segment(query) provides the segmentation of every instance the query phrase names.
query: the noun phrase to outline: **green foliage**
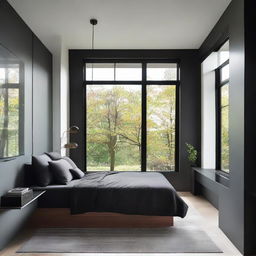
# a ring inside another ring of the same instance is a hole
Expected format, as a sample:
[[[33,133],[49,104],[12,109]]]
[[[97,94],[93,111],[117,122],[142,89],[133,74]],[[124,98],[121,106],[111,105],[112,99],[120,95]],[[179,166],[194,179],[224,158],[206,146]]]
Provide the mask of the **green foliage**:
[[[115,170],[116,165],[124,165],[128,164],[139,165],[140,163],[141,130],[141,99],[138,90],[131,90],[127,89],[123,86],[94,86],[88,87],[87,94],[87,160],[88,166],[95,166],[99,168],[106,166],[110,166],[108,170]]]
[[[191,164],[195,165],[197,160],[197,157],[198,153],[194,146],[188,143],[186,143],[186,148],[188,155],[188,159],[190,163],[191,161]]]
[[[94,85],[88,86],[87,95],[87,170],[116,170],[120,171],[127,170],[140,170],[141,156],[141,86],[130,85],[126,86],[117,85],[113,86],[99,86]],[[169,170],[174,169],[175,161],[175,86],[148,86],[147,95],[147,168],[150,170]]]
[[[147,87],[147,151],[148,155],[147,160],[147,170],[160,170],[165,171],[170,170],[174,170],[175,166],[175,96],[175,86],[161,86],[153,85]]]
[[[132,165],[116,165],[115,167],[115,171],[140,171],[141,167],[140,165],[134,165],[130,164]],[[103,165],[97,166],[99,165],[96,165],[92,166],[87,166],[87,170],[92,171],[109,171],[109,165],[101,166]]]
[[[6,89],[0,88],[0,157],[15,156],[19,154],[19,100],[19,89]]]
[[[221,169],[228,172],[229,170],[229,93],[228,88],[229,90],[229,85],[224,85],[221,89]]]

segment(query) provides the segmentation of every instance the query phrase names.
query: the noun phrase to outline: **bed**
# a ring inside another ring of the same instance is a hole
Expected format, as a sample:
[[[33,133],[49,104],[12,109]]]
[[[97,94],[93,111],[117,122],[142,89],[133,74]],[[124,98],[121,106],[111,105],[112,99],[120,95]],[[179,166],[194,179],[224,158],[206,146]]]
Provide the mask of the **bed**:
[[[67,185],[50,185],[46,187],[33,187],[34,190],[46,190],[46,193],[39,199],[38,206],[39,208],[32,219],[33,225],[40,223],[40,227],[128,227],[156,227],[169,226],[173,225],[173,216],[185,218],[188,207],[173,187],[161,173],[153,172],[92,172],[87,174],[81,179],[72,181]]]
[[[73,186],[71,197],[71,214],[79,214],[87,212],[113,212],[127,214],[147,215],[168,216],[174,216],[185,217],[187,210],[187,206],[183,200],[181,199],[172,186],[162,174],[158,173],[148,172],[97,172],[87,174],[80,182]]]

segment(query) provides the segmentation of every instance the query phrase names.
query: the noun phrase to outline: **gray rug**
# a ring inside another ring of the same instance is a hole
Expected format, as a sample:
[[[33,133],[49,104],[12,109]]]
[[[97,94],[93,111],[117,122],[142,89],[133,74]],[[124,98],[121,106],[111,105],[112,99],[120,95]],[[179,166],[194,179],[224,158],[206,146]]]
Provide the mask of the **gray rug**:
[[[208,236],[204,231],[195,228],[187,227],[174,227],[176,226],[168,228],[129,229],[97,229],[93,228],[83,229],[40,229],[17,251],[21,253],[220,253],[222,252]]]

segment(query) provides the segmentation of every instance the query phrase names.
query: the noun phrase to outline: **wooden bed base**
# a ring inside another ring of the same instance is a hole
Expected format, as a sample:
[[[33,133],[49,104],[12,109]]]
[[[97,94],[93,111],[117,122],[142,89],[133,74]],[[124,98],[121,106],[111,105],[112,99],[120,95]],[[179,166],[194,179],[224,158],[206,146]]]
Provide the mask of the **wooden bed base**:
[[[100,213],[95,212],[73,215],[70,214],[70,209],[66,208],[38,208],[32,216],[32,217],[28,223],[30,227],[43,228],[147,228],[168,227],[173,226],[173,217],[167,216],[154,216],[134,215],[130,215],[104,212]]]

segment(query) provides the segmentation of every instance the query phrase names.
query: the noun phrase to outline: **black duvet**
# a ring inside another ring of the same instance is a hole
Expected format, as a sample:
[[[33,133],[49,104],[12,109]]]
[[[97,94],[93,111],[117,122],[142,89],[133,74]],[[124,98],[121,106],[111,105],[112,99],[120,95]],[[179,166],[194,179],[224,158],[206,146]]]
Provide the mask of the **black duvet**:
[[[185,217],[188,207],[185,202],[181,199],[172,186],[163,175],[159,173],[127,172],[97,172],[93,173],[88,173],[75,185],[73,187],[71,195],[71,214],[77,214],[89,212],[111,212],[127,214],[165,216],[176,216]]]

